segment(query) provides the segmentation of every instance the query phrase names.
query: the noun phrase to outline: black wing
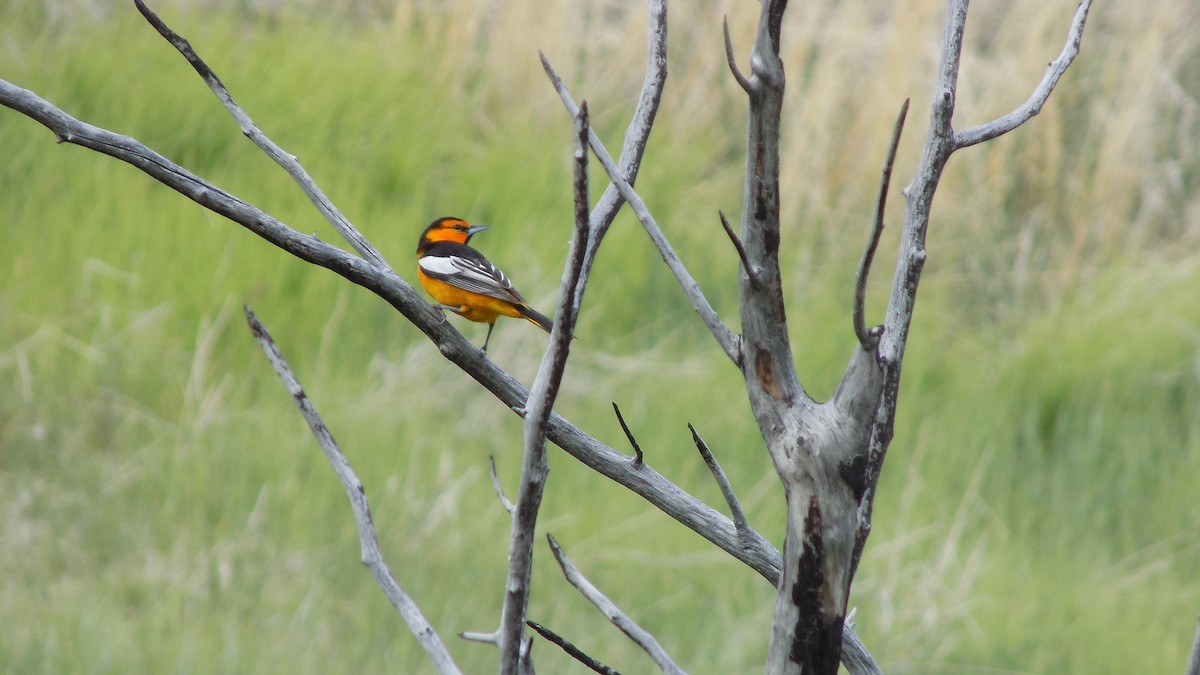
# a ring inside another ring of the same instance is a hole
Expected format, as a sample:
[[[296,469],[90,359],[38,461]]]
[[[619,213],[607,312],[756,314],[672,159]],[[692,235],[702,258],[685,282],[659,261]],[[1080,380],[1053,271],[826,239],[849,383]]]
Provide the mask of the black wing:
[[[439,242],[429,247],[417,262],[426,275],[468,291],[523,305],[524,300],[503,272],[478,252],[467,245],[450,242]]]

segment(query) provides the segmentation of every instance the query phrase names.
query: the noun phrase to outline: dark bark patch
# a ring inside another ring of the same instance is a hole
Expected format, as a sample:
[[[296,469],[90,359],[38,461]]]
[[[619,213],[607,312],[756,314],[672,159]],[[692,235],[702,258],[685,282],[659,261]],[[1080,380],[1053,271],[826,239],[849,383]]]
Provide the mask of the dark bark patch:
[[[857,453],[851,460],[838,464],[838,471],[841,478],[851,489],[856,502],[861,502],[867,486],[867,458],[865,453]]]
[[[777,255],[780,245],[780,233],[778,225],[777,224],[763,228],[763,236],[764,248],[766,252],[773,256]]]
[[[754,365],[756,378],[765,392],[775,399],[780,399],[784,396],[775,377],[775,366],[773,357],[767,350],[759,348],[755,350]]]
[[[804,673],[836,675],[840,659],[840,646],[843,621],[841,616],[826,616],[824,601],[826,581],[824,571],[825,553],[823,548],[821,511],[816,496],[810,498],[808,514],[805,521],[803,551],[799,559],[796,581],[792,589],[792,600],[798,611],[793,641],[789,651],[789,659],[802,666]]]

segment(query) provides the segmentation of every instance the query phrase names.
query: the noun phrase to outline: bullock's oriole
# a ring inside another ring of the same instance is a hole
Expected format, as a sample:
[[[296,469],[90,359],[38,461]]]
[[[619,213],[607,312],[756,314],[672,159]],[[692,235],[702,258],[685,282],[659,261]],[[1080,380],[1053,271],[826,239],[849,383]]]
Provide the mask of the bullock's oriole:
[[[479,225],[472,226],[460,218],[443,217],[434,221],[421,234],[416,252],[418,260],[418,276],[423,286],[438,304],[439,308],[452,311],[471,321],[489,323],[488,333],[481,351],[485,353],[497,317],[501,315],[528,320],[549,333],[552,326],[551,319],[531,308],[513,286],[504,273],[468,244],[471,237],[487,227]]]

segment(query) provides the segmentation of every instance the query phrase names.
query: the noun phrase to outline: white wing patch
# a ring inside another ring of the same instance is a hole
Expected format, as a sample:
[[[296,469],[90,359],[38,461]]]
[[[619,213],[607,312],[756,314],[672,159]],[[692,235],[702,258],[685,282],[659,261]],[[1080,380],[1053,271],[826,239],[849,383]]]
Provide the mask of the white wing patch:
[[[455,273],[456,269],[453,262],[456,258],[424,256],[418,259],[418,265],[429,275],[439,278],[449,276]]]
[[[502,271],[487,261],[475,261],[457,256],[435,256],[425,255],[418,260],[418,264],[425,273],[462,289],[509,301],[524,302]]]

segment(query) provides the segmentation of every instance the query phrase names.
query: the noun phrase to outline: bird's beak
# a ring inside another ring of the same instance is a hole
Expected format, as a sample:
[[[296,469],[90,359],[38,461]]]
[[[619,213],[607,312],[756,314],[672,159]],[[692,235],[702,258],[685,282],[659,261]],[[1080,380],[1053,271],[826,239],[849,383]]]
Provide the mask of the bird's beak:
[[[468,228],[466,232],[468,238],[481,231],[489,228],[485,225],[475,225]]]

